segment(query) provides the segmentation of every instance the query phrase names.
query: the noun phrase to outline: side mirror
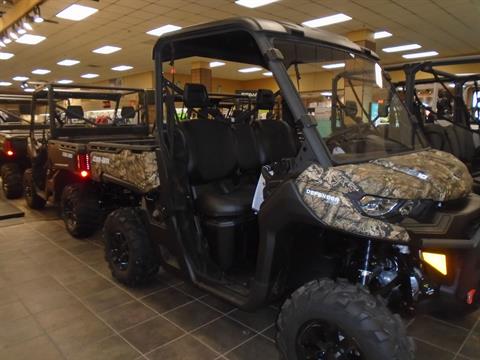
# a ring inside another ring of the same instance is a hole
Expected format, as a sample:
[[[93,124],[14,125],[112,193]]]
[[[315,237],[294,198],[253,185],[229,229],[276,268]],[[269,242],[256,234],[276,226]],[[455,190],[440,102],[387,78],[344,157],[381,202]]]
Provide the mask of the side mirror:
[[[379,118],[383,118],[388,117],[389,113],[389,104],[379,104],[378,109],[378,116]]]

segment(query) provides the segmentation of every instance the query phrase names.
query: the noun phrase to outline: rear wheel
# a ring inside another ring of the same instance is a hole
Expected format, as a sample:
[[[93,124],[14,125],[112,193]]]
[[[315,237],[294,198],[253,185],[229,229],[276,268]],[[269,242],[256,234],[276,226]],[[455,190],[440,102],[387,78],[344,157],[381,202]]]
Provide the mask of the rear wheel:
[[[26,202],[30,209],[41,209],[45,207],[46,201],[37,194],[35,185],[33,180],[32,169],[27,169],[24,174],[23,179],[23,191]]]
[[[414,360],[414,342],[407,337],[405,328],[401,319],[390,312],[381,300],[374,297],[365,289],[346,282],[337,282],[330,280],[315,280],[297,289],[282,307],[277,323],[278,327],[277,342],[281,353],[285,359],[294,360],[314,359],[319,360],[341,359],[346,360],[382,360],[386,359],[399,360]]]
[[[137,286],[149,282],[158,271],[159,267],[158,262],[155,258],[153,249],[138,209],[136,208],[122,208],[112,212],[105,221],[104,229],[105,249],[105,258],[109,265],[113,277],[122,283],[128,286]]]
[[[67,230],[72,236],[79,238],[90,236],[98,229],[103,219],[103,215],[98,198],[93,188],[87,184],[74,183],[66,186],[62,192],[61,201],[61,215]]]
[[[21,196],[23,192],[22,185],[22,176],[20,168],[17,164],[13,163],[8,163],[1,166],[0,170],[0,174],[2,178],[2,188],[5,195],[7,199],[13,199],[17,198]]]

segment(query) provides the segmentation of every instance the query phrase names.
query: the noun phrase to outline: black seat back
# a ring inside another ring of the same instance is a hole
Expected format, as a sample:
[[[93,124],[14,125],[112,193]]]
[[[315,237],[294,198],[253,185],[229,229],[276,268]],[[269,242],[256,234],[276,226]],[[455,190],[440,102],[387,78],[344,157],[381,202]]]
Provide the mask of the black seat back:
[[[236,140],[235,145],[237,160],[240,172],[245,173],[254,173],[259,172],[261,166],[259,145],[253,127],[249,124],[236,124],[233,128]]]
[[[184,90],[183,99],[185,107],[189,109],[196,108],[207,108],[209,105],[209,98],[208,93],[206,88],[203,84],[189,83],[185,83]]]
[[[178,127],[180,137],[186,152],[187,171],[192,185],[203,184],[223,179],[228,177],[233,174],[237,166],[237,159],[234,145],[235,139],[232,130],[228,124],[213,120],[203,120],[199,119],[182,122]]]
[[[294,135],[289,125],[283,121],[277,120],[261,120],[254,123],[255,127],[256,135],[259,147],[259,155],[261,164],[269,164],[280,160],[284,158],[288,158],[295,157],[297,153],[297,147]]]
[[[132,106],[123,106],[121,110],[121,117],[124,119],[131,119],[135,118],[136,112],[134,107]]]
[[[273,91],[268,89],[258,89],[256,97],[256,109],[259,110],[273,110],[275,103],[275,97]]]
[[[66,108],[66,118],[69,119],[83,119],[84,117],[84,111],[82,107],[83,106],[75,105],[71,105]]]

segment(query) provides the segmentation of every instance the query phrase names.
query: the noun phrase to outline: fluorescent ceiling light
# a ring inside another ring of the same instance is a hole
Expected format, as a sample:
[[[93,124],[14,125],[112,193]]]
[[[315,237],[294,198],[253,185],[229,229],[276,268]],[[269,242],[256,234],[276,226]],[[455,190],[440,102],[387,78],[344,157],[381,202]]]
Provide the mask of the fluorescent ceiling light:
[[[307,21],[302,23],[302,25],[309,27],[313,27],[313,28],[326,26],[351,20],[352,18],[349,16],[342,13],[341,13],[333,15]]]
[[[461,77],[462,76],[470,76],[478,74],[476,73],[458,73],[454,75],[459,76]]]
[[[92,15],[97,12],[98,12],[98,9],[81,5],[75,4],[73,4],[62,11],[56,15],[57,17],[70,20],[76,21],[80,21]]]
[[[417,44],[406,44],[408,45],[403,45],[399,46],[389,47],[382,49],[382,51],[389,53],[406,51],[411,50],[413,50],[421,48],[421,45]]]
[[[92,51],[92,52],[100,54],[110,54],[121,50],[121,48],[119,47],[107,45],[96,49]]]
[[[26,88],[25,87],[24,92],[33,92],[36,90],[32,88]]]
[[[379,31],[374,33],[374,39],[380,39],[387,38],[392,36],[392,33],[385,31]]]
[[[45,69],[36,69],[32,71],[32,74],[41,75],[45,75],[50,73],[52,71]]]
[[[73,66],[79,63],[80,63],[80,61],[71,59],[66,59],[56,63],[59,65],[64,66]]]
[[[332,96],[332,92],[328,91],[324,91],[324,92],[319,93],[324,96]]]
[[[12,84],[11,82],[1,81],[0,82],[0,86],[5,86],[3,87],[11,86]]]
[[[69,84],[73,83],[73,81],[68,79],[63,79],[56,82],[59,84]]]
[[[89,73],[81,75],[81,77],[86,79],[90,79],[94,78],[99,77],[99,74]]]
[[[210,68],[220,67],[226,65],[224,62],[216,61],[212,61],[214,62],[210,62],[209,65]]]
[[[264,72],[262,75],[270,77],[271,76],[273,76],[273,73],[271,72]]]
[[[327,69],[334,69],[346,67],[344,66],[347,64],[343,63],[332,63],[334,64],[330,64],[322,65],[322,68]]]
[[[234,2],[238,5],[250,8],[255,8],[267,5],[274,2],[278,1],[279,0],[238,0]]]
[[[172,32],[177,30],[181,29],[181,27],[174,25],[169,24],[149,31],[148,30],[147,34],[160,37],[161,36],[166,33]]]
[[[11,79],[15,81],[19,81],[21,82],[29,80],[29,77],[23,76],[16,76]]]
[[[37,35],[29,34],[25,34],[16,40],[17,43],[31,45],[35,45],[45,40],[46,38],[47,37]]]
[[[403,58],[410,59],[421,58],[426,57],[430,57],[439,55],[439,53],[435,51],[429,51],[425,52],[415,53],[402,55]]]
[[[13,57],[14,55],[14,54],[6,52],[0,52],[0,60],[7,60]]]
[[[126,71],[134,68],[131,66],[125,65],[121,65],[119,66],[118,66],[111,68],[112,70],[117,71]]]
[[[238,71],[242,73],[248,73],[260,71],[263,69],[259,67],[251,67],[247,68],[239,69]]]

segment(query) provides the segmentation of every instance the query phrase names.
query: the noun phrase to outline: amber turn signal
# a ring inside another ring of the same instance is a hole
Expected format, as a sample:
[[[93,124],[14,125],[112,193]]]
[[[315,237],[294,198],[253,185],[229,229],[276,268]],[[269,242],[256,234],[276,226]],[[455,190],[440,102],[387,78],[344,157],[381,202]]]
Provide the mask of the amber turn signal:
[[[437,253],[423,252],[422,251],[422,256],[423,260],[431,266],[442,274],[447,276],[447,264],[446,255]]]

